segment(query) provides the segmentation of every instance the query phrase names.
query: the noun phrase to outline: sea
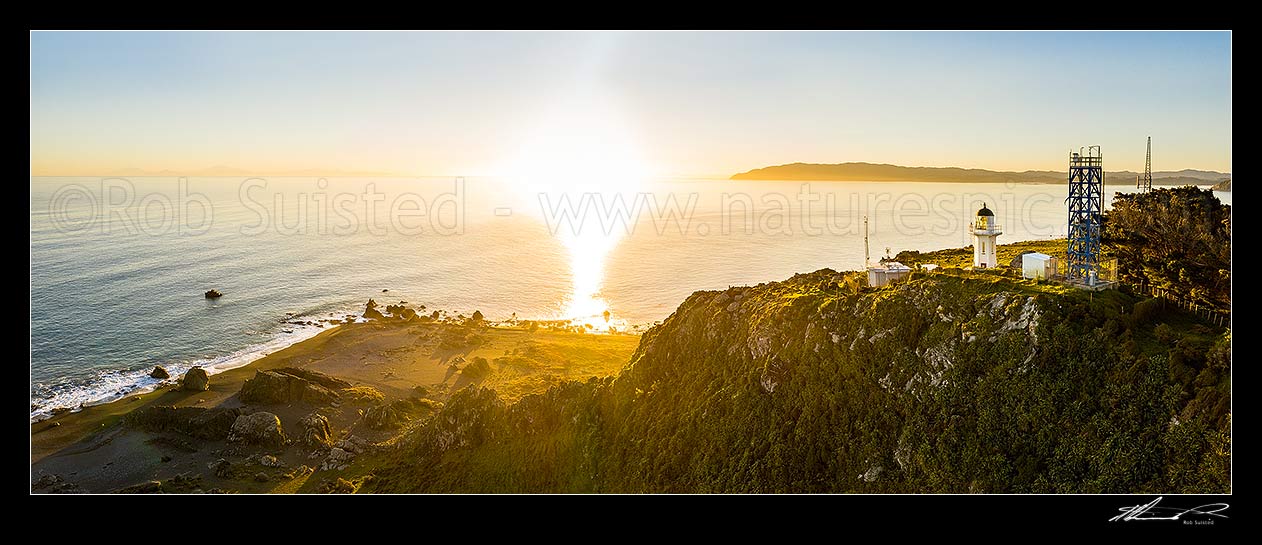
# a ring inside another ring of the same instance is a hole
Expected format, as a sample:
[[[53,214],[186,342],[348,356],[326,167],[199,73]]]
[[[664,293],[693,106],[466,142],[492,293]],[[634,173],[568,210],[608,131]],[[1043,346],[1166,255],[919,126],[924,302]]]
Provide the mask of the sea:
[[[495,178],[140,177],[124,178],[30,178],[30,333],[31,421],[38,421],[59,408],[74,410],[153,388],[161,382],[147,375],[158,364],[176,376],[195,365],[213,373],[240,366],[335,326],[325,321],[358,316],[370,298],[383,305],[400,302],[453,316],[480,311],[490,320],[558,320],[594,334],[638,331],[667,317],[692,292],[769,282],[820,269],[859,270],[866,261],[908,249],[925,251],[969,245],[968,225],[982,204],[994,211],[1003,231],[999,243],[1064,237],[1066,226],[1066,188],[1061,185],[758,181],[691,179],[619,180],[615,188],[597,177],[556,181]],[[1135,191],[1132,185],[1106,187],[1106,207],[1115,193]],[[212,288],[224,295],[210,300],[203,295]],[[1231,193],[1215,192],[1228,205]]]

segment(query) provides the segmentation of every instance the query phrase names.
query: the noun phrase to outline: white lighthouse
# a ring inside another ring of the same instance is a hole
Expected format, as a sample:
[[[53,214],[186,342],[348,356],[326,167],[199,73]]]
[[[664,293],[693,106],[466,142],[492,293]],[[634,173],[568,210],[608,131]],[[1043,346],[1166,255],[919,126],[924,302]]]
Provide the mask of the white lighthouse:
[[[995,218],[994,213],[983,204],[983,207],[977,212],[975,220],[971,226],[974,237],[974,268],[994,268],[998,266],[996,242],[997,236],[1003,233]]]

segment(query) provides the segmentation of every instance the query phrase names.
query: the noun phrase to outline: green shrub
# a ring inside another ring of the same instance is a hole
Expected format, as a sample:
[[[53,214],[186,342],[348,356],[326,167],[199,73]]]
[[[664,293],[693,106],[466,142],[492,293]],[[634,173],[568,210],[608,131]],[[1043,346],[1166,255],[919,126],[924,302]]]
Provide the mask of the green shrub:
[[[1177,340],[1177,336],[1172,327],[1165,323],[1160,323],[1154,330],[1154,334],[1158,341],[1164,344],[1172,344]]]

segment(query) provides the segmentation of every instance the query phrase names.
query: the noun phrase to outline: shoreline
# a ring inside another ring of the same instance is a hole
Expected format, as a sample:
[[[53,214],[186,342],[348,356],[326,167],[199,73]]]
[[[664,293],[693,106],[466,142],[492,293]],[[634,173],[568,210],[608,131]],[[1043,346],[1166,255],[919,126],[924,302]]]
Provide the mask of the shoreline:
[[[177,383],[179,378],[191,367],[201,367],[212,377],[231,370],[247,366],[262,358],[313,338],[323,333],[351,323],[364,323],[362,304],[353,304],[347,309],[323,313],[319,316],[288,315],[279,323],[284,327],[267,340],[222,355],[185,362],[159,364],[171,374],[169,379],[150,379],[151,367],[137,370],[118,370],[108,372],[123,375],[124,383],[116,385],[108,391],[95,394],[82,392],[83,386],[69,392],[71,398],[86,397],[90,398],[72,403],[57,403],[56,397],[37,400],[32,396],[30,401],[32,405],[40,404],[38,409],[31,412],[29,423],[34,424],[47,421],[56,416],[79,413],[85,409],[124,400],[129,397],[153,392]],[[522,319],[518,323],[538,323],[541,327],[557,330],[563,329],[567,324],[574,325],[571,319]],[[616,334],[640,335],[654,323],[646,322],[641,324],[625,325]],[[487,322],[490,327],[512,328],[512,321]],[[588,330],[585,334],[610,334],[605,331]],[[355,319],[350,322],[344,321],[351,316]]]
[[[112,441],[114,435],[129,431],[120,423],[127,414],[142,408],[161,405],[208,408],[242,406],[236,396],[244,383],[258,371],[286,367],[297,367],[325,373],[381,392],[387,399],[406,399],[418,385],[430,389],[434,398],[443,399],[456,389],[472,382],[451,371],[451,362],[471,360],[479,354],[503,368],[522,365],[520,356],[504,356],[520,346],[544,345],[543,354],[550,359],[560,352],[564,360],[545,369],[537,368],[511,376],[494,376],[479,382],[500,390],[503,397],[516,398],[543,390],[557,381],[613,374],[625,364],[641,338],[630,333],[596,334],[542,328],[485,326],[479,331],[487,339],[480,344],[445,349],[439,342],[447,331],[464,331],[464,326],[449,323],[360,318],[354,323],[325,328],[313,336],[271,352],[249,362],[211,375],[208,391],[184,391],[170,381],[153,390],[128,394],[118,399],[31,423],[31,459],[33,475],[39,465],[63,455],[82,455]],[[513,359],[512,363],[499,363],[501,357]],[[540,366],[532,359],[525,364]]]
[[[252,371],[271,368],[263,362],[302,344],[333,335],[341,328],[332,326],[312,336],[238,366],[222,370],[211,375],[210,390],[201,392],[178,391],[178,375],[173,376],[148,391],[126,394],[115,400],[84,406],[76,410],[36,421],[31,422],[31,434],[32,464],[58,451],[90,437],[117,422],[125,415],[137,409],[153,405],[160,399],[165,399],[175,406],[212,406],[235,394],[246,379],[253,375]]]
[[[153,368],[133,370],[118,370],[107,372],[122,375],[123,382],[104,392],[85,392],[81,385],[62,395],[71,398],[73,403],[58,403],[57,396],[37,401],[32,395],[31,402],[33,406],[39,403],[38,409],[32,409],[29,422],[33,424],[49,420],[59,414],[74,414],[87,408],[115,402],[131,396],[150,392],[164,388],[175,382],[191,367],[201,367],[211,376],[245,366],[257,360],[345,324],[343,320],[292,315],[279,322],[283,327],[268,339],[218,356],[196,359],[192,361],[157,364],[169,372],[170,379],[152,379],[149,375]],[[353,310],[327,313],[332,317],[359,314]],[[364,319],[357,315],[356,321]],[[81,401],[76,398],[88,398]]]

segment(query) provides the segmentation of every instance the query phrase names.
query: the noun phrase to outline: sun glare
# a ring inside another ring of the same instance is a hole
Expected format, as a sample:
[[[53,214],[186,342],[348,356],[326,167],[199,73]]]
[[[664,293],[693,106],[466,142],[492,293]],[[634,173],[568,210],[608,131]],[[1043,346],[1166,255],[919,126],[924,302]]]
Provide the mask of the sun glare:
[[[620,201],[628,206],[635,201],[635,194],[649,174],[627,125],[613,109],[591,104],[571,105],[564,113],[554,114],[530,136],[510,170],[513,186],[521,192],[531,208],[539,209],[545,200],[553,210],[540,210],[544,214],[556,214],[565,208],[571,211],[571,221],[557,224],[554,234],[568,249],[572,287],[560,317],[592,331],[605,331],[626,323],[617,317],[601,294],[606,258],[626,233],[628,225],[612,219],[608,211]]]

